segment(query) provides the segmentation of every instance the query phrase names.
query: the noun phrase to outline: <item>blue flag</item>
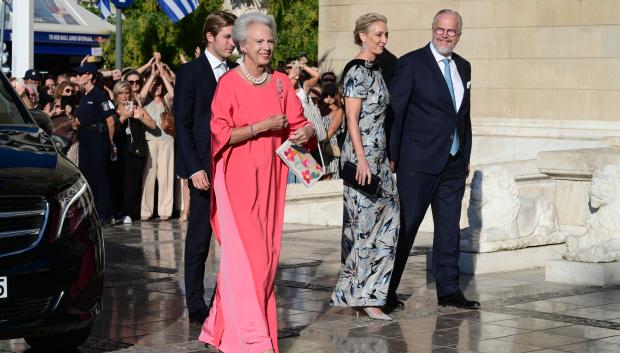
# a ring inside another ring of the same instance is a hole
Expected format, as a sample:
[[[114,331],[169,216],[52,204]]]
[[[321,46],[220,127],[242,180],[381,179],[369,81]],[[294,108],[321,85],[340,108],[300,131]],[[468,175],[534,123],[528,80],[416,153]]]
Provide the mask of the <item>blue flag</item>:
[[[195,10],[198,6],[198,0],[158,0],[159,5],[162,9],[172,21],[172,22],[176,23],[183,18]]]
[[[98,0],[98,7],[100,11],[100,15],[103,19],[107,19],[110,15],[111,17],[111,8],[109,2],[109,0]]]

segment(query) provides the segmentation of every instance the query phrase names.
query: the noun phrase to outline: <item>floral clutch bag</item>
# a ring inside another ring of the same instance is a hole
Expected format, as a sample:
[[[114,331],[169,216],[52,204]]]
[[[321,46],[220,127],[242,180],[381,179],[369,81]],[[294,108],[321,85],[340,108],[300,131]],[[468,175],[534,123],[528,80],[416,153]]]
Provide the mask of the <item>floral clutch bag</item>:
[[[276,150],[276,154],[284,161],[297,177],[299,179],[303,182],[306,187],[310,187],[319,180],[324,174],[324,170],[323,168],[304,147],[291,143],[288,139]]]

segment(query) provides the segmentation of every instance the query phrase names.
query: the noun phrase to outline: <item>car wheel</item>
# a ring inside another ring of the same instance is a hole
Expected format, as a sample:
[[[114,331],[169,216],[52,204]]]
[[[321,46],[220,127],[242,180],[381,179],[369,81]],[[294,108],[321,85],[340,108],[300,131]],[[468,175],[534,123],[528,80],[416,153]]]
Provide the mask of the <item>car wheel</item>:
[[[82,329],[60,333],[48,336],[26,337],[25,340],[33,349],[40,349],[42,348],[47,350],[51,349],[56,350],[61,349],[74,348],[83,344],[90,335],[92,329],[92,325],[82,328]]]

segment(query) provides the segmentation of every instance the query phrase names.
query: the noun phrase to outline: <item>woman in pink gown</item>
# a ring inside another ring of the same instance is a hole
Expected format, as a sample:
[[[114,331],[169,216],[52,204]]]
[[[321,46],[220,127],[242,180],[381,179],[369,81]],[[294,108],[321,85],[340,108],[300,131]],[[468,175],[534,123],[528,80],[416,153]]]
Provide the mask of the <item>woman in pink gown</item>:
[[[214,233],[221,247],[220,269],[214,301],[208,318],[204,324],[199,339],[227,353],[252,353],[277,352],[277,322],[274,283],[280,252],[287,175],[288,169],[274,152],[287,138],[296,143],[306,143],[314,133],[314,128],[303,116],[303,109],[288,78],[279,72],[271,72],[268,66],[274,46],[275,24],[273,17],[251,12],[238,18],[233,28],[233,39],[243,57],[240,65],[220,78],[212,105],[211,131],[212,135],[213,191],[211,218]]]

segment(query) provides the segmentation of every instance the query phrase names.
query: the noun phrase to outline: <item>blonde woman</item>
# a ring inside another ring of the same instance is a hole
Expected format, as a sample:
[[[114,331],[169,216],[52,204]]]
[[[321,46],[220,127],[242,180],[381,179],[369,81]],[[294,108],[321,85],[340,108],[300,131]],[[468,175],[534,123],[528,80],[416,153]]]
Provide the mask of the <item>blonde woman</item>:
[[[123,203],[125,215],[123,219],[123,224],[131,224],[136,217],[140,200],[141,200],[143,170],[147,153],[147,146],[145,136],[145,129],[156,129],[156,124],[147,111],[138,104],[138,102],[132,99],[132,85],[125,81],[120,81],[114,85],[113,89],[116,105],[116,112],[120,123],[117,140],[121,144],[116,146],[119,160],[122,164],[123,172]]]
[[[343,268],[335,289],[331,297],[331,305],[352,307],[365,311],[370,318],[381,320],[392,320],[381,310],[387,301],[387,294],[395,258],[395,249],[400,226],[400,207],[396,184],[387,156],[384,123],[389,96],[379,68],[375,61],[376,57],[383,52],[388,37],[387,22],[386,18],[380,14],[370,13],[357,18],[354,34],[355,43],[360,46],[360,50],[354,59],[347,64],[343,73],[343,91],[345,106],[347,131],[341,157],[341,165],[349,162],[355,164],[357,184],[345,183],[343,195],[344,200],[343,228],[341,258]],[[379,195],[368,195],[361,190],[358,185],[370,184],[372,174],[381,180],[381,189]]]

